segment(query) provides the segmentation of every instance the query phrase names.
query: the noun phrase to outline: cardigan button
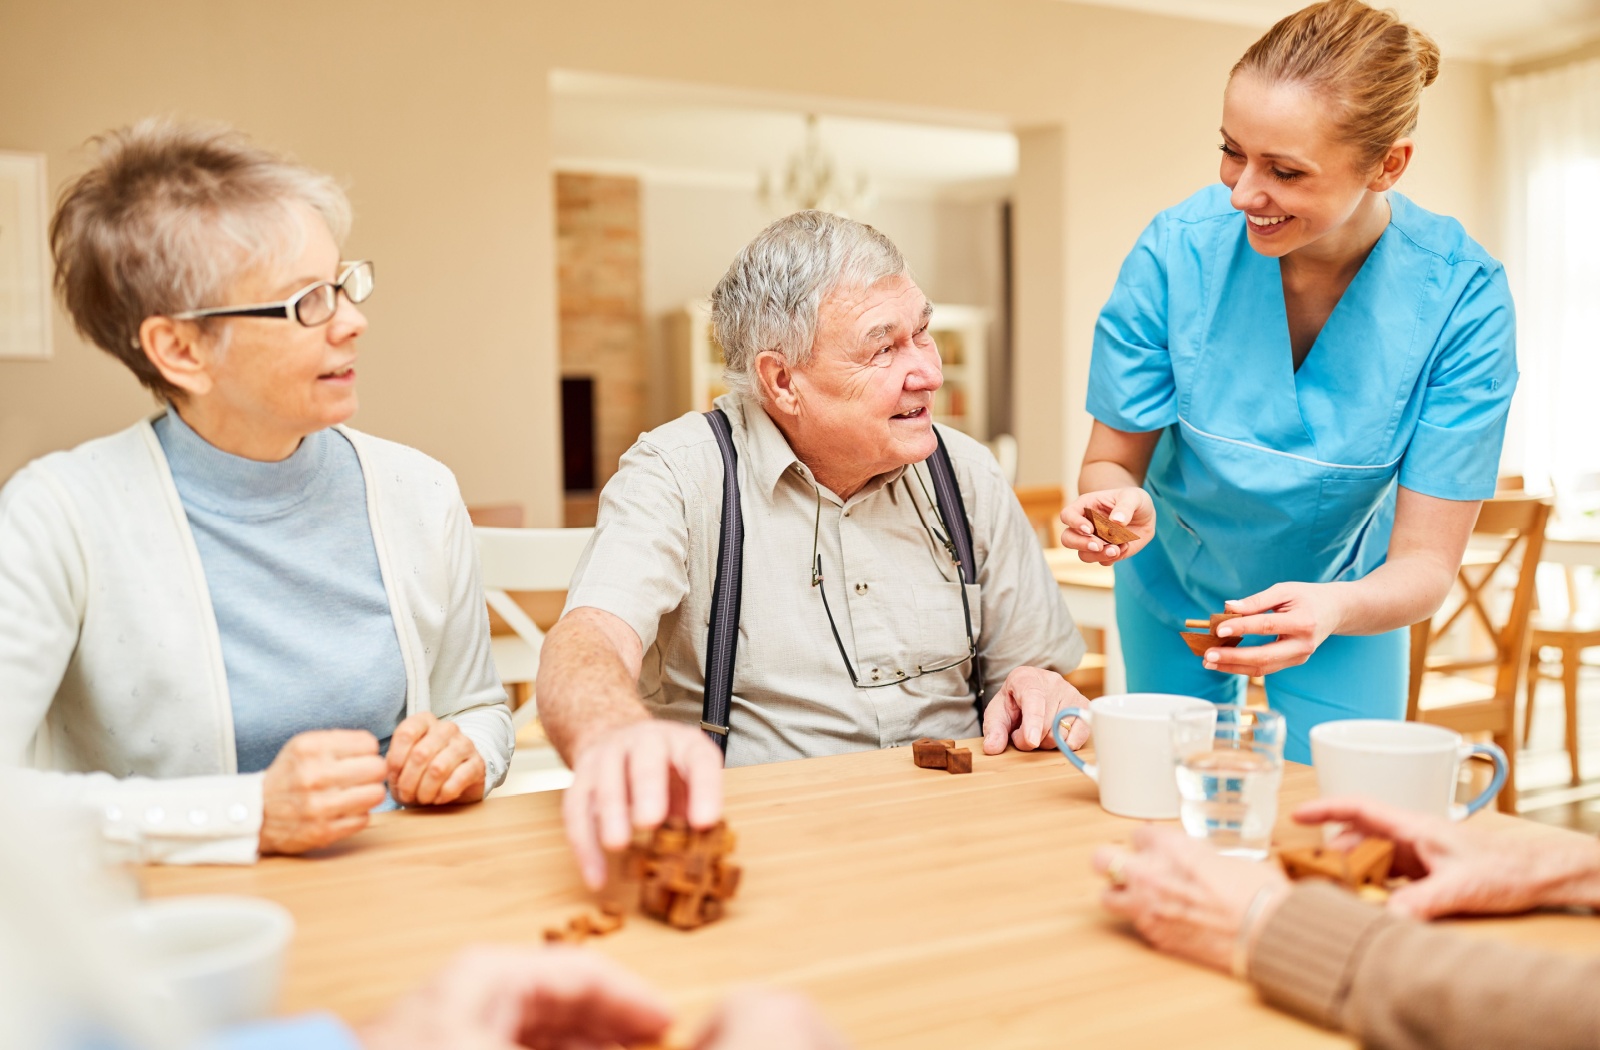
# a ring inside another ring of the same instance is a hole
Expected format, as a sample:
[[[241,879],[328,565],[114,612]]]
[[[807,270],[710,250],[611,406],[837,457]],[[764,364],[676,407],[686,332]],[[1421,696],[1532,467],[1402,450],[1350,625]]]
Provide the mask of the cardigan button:
[[[145,816],[146,822],[150,824],[159,824],[165,819],[165,812],[160,806],[153,806],[146,811]]]
[[[242,823],[246,821],[249,815],[247,807],[242,804],[236,803],[229,807],[227,815],[230,820],[235,823]]]

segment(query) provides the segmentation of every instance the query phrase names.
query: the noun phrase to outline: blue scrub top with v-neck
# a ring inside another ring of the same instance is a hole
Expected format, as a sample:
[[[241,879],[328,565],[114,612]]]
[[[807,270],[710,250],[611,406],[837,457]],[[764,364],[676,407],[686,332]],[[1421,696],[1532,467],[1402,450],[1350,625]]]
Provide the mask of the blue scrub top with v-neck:
[[[1217,184],[1156,216],[1137,242],[1098,321],[1089,378],[1088,411],[1105,425],[1127,432],[1161,431],[1144,484],[1156,507],[1156,537],[1143,551],[1117,566],[1118,596],[1139,599],[1159,621],[1178,631],[1183,619],[1222,609],[1223,603],[1286,581],[1326,582],[1361,578],[1385,561],[1398,485],[1445,500],[1477,500],[1493,495],[1509,403],[1517,380],[1512,303],[1502,267],[1453,220],[1433,214],[1390,191],[1391,220],[1296,371],[1293,364],[1279,262],[1250,248],[1243,214],[1232,207],[1228,189]]]

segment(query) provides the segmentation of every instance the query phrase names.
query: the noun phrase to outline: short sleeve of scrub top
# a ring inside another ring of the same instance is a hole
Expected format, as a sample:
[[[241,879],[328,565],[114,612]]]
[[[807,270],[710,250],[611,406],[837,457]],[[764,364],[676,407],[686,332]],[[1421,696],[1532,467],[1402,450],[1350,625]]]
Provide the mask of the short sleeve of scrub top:
[[[1159,215],[1144,231],[1122,265],[1114,291],[1098,319],[1088,387],[1088,410],[1094,418],[1116,429],[1136,433],[1162,429],[1177,422],[1176,389],[1168,346],[1168,282],[1165,262],[1167,218]]]
[[[1511,397],[1517,378],[1514,350],[1515,326],[1512,301],[1502,266],[1488,264],[1471,279],[1452,313],[1446,341],[1426,377],[1420,416],[1400,468],[1399,485],[1421,494],[1448,500],[1480,500],[1494,496],[1501,449]]]

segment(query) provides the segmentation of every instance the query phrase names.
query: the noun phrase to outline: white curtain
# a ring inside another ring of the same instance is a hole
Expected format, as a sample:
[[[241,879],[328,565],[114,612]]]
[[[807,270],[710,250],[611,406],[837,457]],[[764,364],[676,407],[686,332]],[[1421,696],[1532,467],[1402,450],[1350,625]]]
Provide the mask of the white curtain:
[[[1547,477],[1555,483],[1559,504],[1593,486],[1592,476],[1600,473],[1600,60],[1502,80],[1494,90],[1503,171],[1505,228],[1504,259],[1517,311],[1520,381],[1507,434],[1505,465],[1526,475],[1530,486]]]

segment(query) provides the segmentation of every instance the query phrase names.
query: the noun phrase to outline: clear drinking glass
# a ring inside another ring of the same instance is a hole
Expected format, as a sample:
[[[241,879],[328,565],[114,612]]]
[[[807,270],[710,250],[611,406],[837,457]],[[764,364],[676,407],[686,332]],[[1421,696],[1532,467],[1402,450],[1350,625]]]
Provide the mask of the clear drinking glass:
[[[1267,857],[1276,816],[1282,775],[1286,720],[1276,711],[1220,705],[1213,711],[1182,711],[1171,715],[1171,728],[1183,826],[1190,836],[1208,841],[1223,853],[1259,859]]]

